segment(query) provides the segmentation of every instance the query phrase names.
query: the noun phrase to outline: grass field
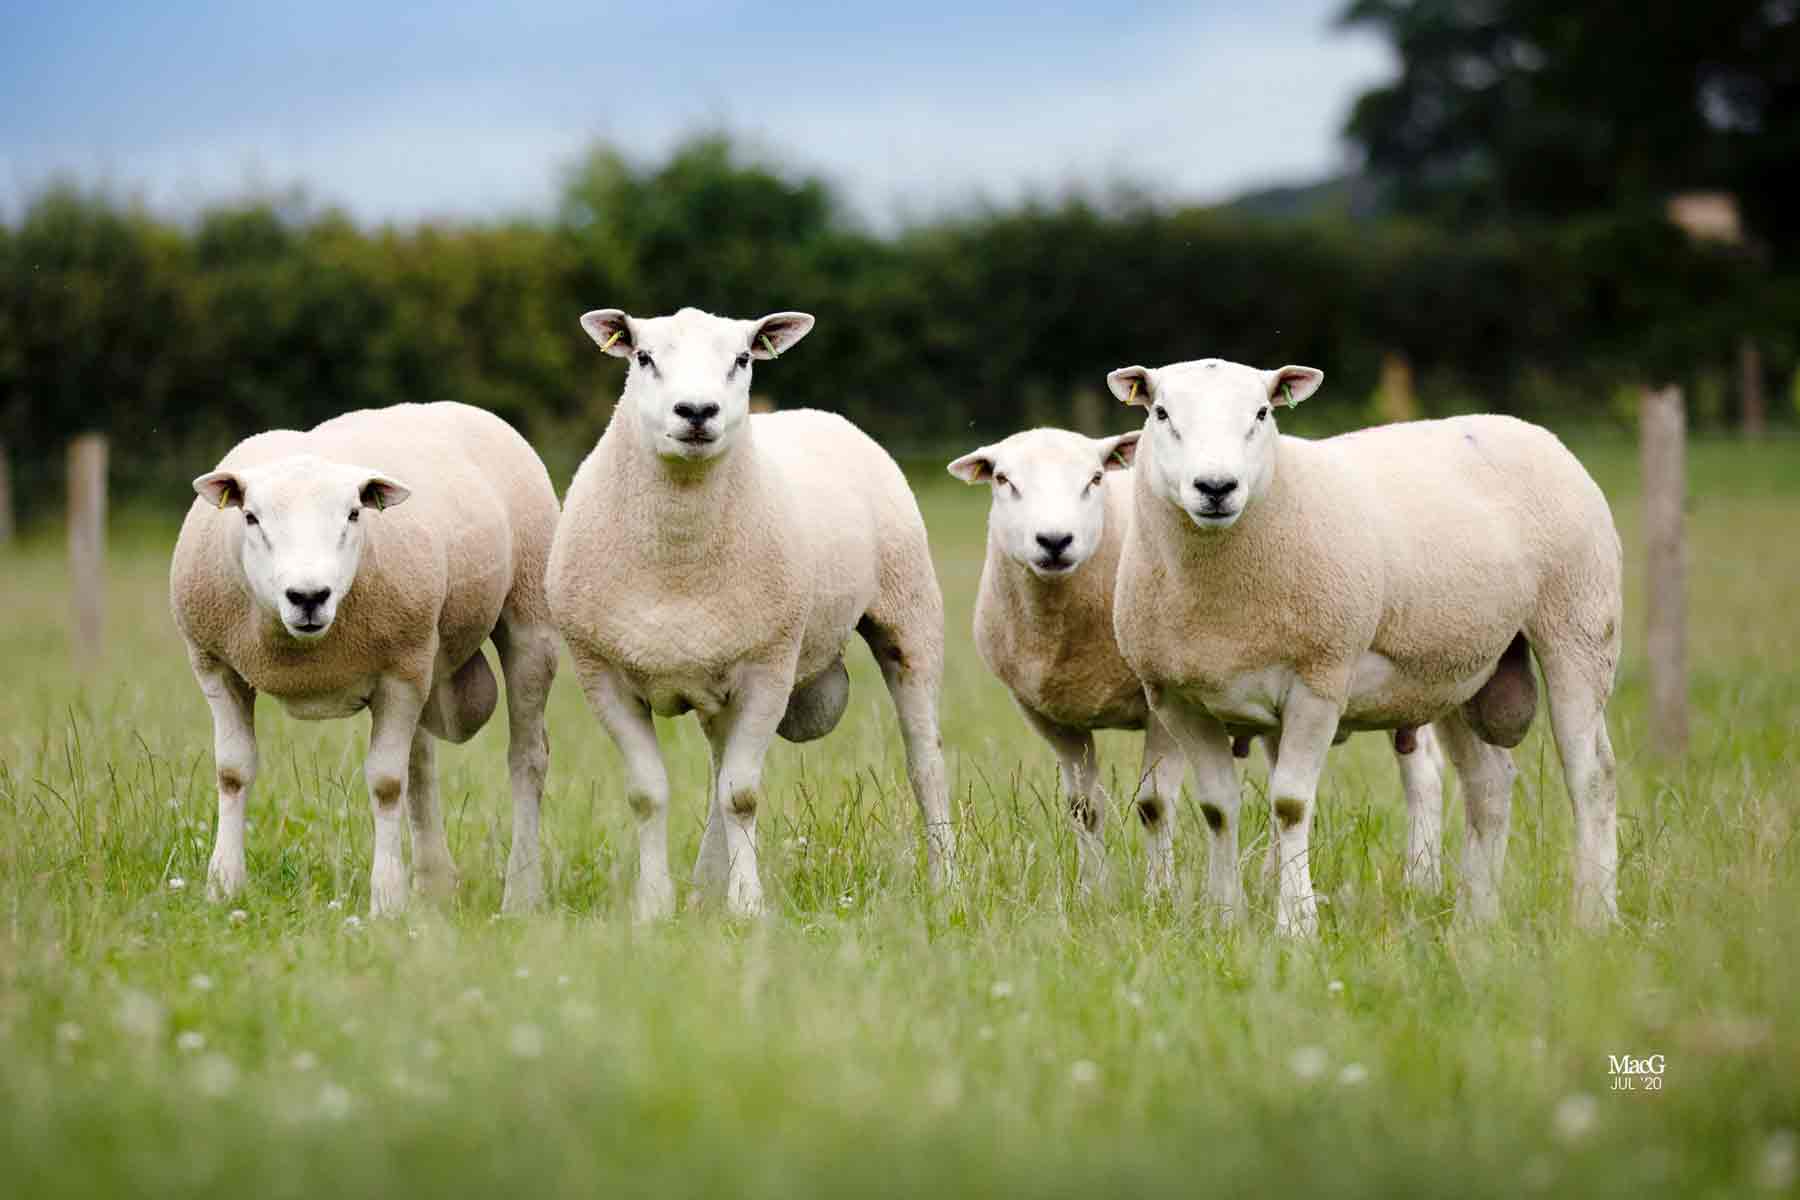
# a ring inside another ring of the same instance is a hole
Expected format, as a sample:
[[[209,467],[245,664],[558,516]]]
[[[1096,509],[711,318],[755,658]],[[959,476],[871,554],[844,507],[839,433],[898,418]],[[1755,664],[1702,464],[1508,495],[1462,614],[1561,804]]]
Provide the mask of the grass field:
[[[1568,927],[1568,807],[1543,721],[1521,749],[1501,925],[1473,931],[1450,922],[1452,895],[1410,896],[1400,885],[1404,821],[1393,763],[1380,738],[1359,737],[1332,755],[1315,830],[1314,879],[1329,898],[1317,943],[1278,942],[1261,873],[1263,806],[1246,803],[1250,921],[1222,933],[1198,913],[1206,844],[1193,809],[1183,810],[1176,854],[1187,900],[1148,908],[1136,893],[1143,860],[1134,822],[1116,808],[1107,834],[1120,894],[1095,903],[1073,897],[1074,846],[1054,794],[1054,763],[977,660],[968,633],[987,502],[925,466],[916,473],[948,602],[951,653],[943,720],[961,828],[962,902],[931,900],[891,709],[860,645],[850,714],[827,740],[772,751],[761,843],[771,916],[751,925],[692,910],[652,929],[628,923],[634,840],[614,750],[587,714],[566,664],[553,698],[545,832],[551,911],[527,921],[495,920],[510,830],[502,722],[439,756],[452,847],[464,880],[454,911],[366,924],[371,825],[360,775],[368,722],[299,723],[261,706],[262,768],[250,814],[250,889],[233,912],[203,898],[214,811],[209,719],[165,610],[167,554],[183,502],[120,523],[111,552],[109,653],[85,674],[71,665],[67,586],[53,530],[0,559],[0,1194],[629,1194],[1298,1192],[1338,1195],[1726,1195],[1794,1187],[1800,1130],[1800,821],[1800,444],[1697,444],[1692,455],[1693,750],[1672,763],[1647,742],[1633,458],[1622,443],[1578,447],[1612,497],[1629,556],[1628,644],[1611,723],[1621,765],[1621,927],[1595,936]],[[675,787],[673,867],[684,881],[700,836],[707,753],[692,719],[665,725]],[[1666,1056],[1661,1091],[1613,1091],[1608,1055]],[[1128,795],[1136,737],[1107,735],[1105,759]],[[1457,873],[1461,812],[1452,798],[1447,871]]]

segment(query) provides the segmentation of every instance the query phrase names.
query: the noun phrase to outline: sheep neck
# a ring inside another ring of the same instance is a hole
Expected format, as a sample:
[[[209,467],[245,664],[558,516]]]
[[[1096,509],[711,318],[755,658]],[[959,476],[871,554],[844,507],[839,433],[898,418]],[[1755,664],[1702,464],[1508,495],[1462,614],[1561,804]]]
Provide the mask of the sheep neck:
[[[615,439],[611,477],[620,505],[634,523],[653,525],[657,535],[638,544],[638,550],[668,565],[681,566],[715,559],[722,545],[731,540],[744,507],[743,500],[755,479],[755,451],[752,423],[747,420],[724,455],[698,462],[665,459],[647,450],[640,439],[633,407],[623,402],[605,436]]]

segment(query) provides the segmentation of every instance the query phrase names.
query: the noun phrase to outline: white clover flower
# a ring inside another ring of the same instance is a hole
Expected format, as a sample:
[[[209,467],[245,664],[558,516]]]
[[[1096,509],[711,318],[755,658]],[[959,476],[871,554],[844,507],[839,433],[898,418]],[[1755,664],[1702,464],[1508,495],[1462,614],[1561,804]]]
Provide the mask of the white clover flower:
[[[249,915],[246,910],[240,909],[234,909],[229,914],[228,919],[231,924],[238,925],[246,923]]]
[[[1597,1123],[1598,1103],[1593,1095],[1586,1093],[1573,1093],[1559,1102],[1553,1114],[1553,1127],[1558,1137],[1568,1143],[1580,1140],[1589,1134]]]
[[[290,1061],[291,1068],[298,1072],[310,1072],[316,1068],[319,1060],[313,1052],[303,1050],[294,1054]]]
[[[81,1042],[84,1037],[84,1032],[81,1026],[73,1022],[64,1022],[57,1025],[55,1033],[58,1042],[67,1045],[71,1045]]]
[[[166,1016],[162,1005],[151,996],[135,990],[128,991],[122,996],[114,1017],[115,1026],[126,1035],[146,1039],[154,1039],[161,1035],[165,1026]]]
[[[567,987],[570,983],[570,977],[565,974],[557,976],[557,985],[560,987]]]
[[[1088,1086],[1098,1082],[1100,1075],[1100,1069],[1097,1063],[1086,1059],[1080,1059],[1071,1064],[1070,1073],[1071,1082],[1079,1086]]]
[[[319,1094],[318,1105],[320,1114],[328,1119],[341,1120],[348,1116],[353,1106],[353,1098],[350,1092],[340,1085],[328,1082],[322,1086]]]
[[[1338,1083],[1343,1086],[1352,1087],[1359,1086],[1367,1082],[1369,1075],[1368,1069],[1361,1063],[1352,1062],[1345,1065],[1338,1074]]]
[[[509,1035],[508,1042],[509,1050],[517,1057],[528,1059],[537,1059],[542,1057],[545,1047],[544,1035],[537,1027],[529,1024],[520,1024],[513,1027]]]
[[[848,909],[854,904],[854,897],[852,893],[847,892],[839,896],[838,902],[839,908]]]
[[[180,891],[184,890],[186,886],[186,882],[184,878],[177,876],[168,878],[167,886],[170,891]]]
[[[1010,980],[995,980],[990,987],[990,996],[997,1000],[1003,1000],[1013,996],[1014,986]]]
[[[352,914],[344,919],[343,924],[343,928],[348,931],[353,932],[359,931],[363,926],[363,920],[359,915]]]
[[[239,1070],[229,1057],[219,1053],[211,1053],[203,1057],[196,1065],[194,1072],[195,1087],[204,1095],[216,1098],[225,1096],[235,1090],[239,1079]]]
[[[1298,1078],[1308,1081],[1314,1080],[1323,1075],[1329,1065],[1329,1056],[1324,1048],[1316,1046],[1303,1046],[1295,1049],[1289,1056],[1289,1067]]]
[[[514,976],[516,979],[523,980],[529,979],[532,974],[528,966],[521,966],[515,969]]]
[[[1130,989],[1125,994],[1126,1003],[1132,1008],[1141,1011],[1145,1005],[1145,999],[1141,991],[1134,989]]]
[[[339,898],[334,898],[328,902],[327,906],[328,910],[341,910],[343,907],[343,901]]]
[[[1792,1130],[1782,1129],[1774,1132],[1767,1138],[1760,1154],[1755,1175],[1758,1186],[1769,1191],[1783,1191],[1792,1187],[1800,1170],[1800,1141]]]
[[[199,1031],[187,1030],[178,1034],[176,1040],[177,1049],[185,1053],[194,1053],[206,1048],[206,1036]]]
[[[1343,981],[1334,979],[1328,982],[1327,987],[1328,993],[1332,995],[1341,995],[1345,990],[1345,985]]]
[[[197,973],[190,978],[189,985],[193,990],[201,992],[209,992],[215,989],[215,981],[210,975],[203,973]]]

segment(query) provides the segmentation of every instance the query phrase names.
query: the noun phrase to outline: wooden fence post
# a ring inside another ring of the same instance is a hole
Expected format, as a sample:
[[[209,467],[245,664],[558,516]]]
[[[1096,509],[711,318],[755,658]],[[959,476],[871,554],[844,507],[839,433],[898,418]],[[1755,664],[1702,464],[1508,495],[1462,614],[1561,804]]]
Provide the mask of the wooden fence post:
[[[1748,438],[1762,437],[1766,429],[1766,399],[1764,389],[1762,360],[1758,344],[1754,338],[1746,334],[1739,341],[1739,374],[1741,433]]]
[[[67,453],[68,520],[69,565],[78,656],[90,661],[99,657],[102,647],[105,582],[105,554],[108,442],[104,434],[90,433],[77,436],[69,442]]]
[[[16,524],[10,468],[9,449],[4,441],[0,441],[0,548],[11,542],[16,532]]]
[[[1644,533],[1647,567],[1647,623],[1646,646],[1649,670],[1651,734],[1656,751],[1673,756],[1685,752],[1688,736],[1685,624],[1685,556],[1683,526],[1685,499],[1685,413],[1680,388],[1645,389],[1641,403],[1640,430]]]

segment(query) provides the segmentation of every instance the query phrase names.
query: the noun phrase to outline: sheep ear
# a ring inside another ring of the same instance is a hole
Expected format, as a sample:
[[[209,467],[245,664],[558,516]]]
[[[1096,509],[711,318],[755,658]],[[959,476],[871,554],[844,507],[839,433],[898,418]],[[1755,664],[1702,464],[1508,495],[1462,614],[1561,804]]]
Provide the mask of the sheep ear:
[[[1102,453],[1102,468],[1108,471],[1126,469],[1134,465],[1137,449],[1142,431],[1136,430],[1115,437],[1096,440],[1097,444]]]
[[[1107,377],[1108,387],[1117,399],[1128,405],[1149,406],[1153,384],[1154,373],[1151,369],[1134,365],[1113,370]]]
[[[396,506],[406,501],[412,493],[410,488],[396,480],[381,474],[373,474],[363,484],[360,491],[362,507],[383,510]]]
[[[230,506],[242,507],[244,500],[244,491],[241,479],[229,471],[215,471],[193,479],[192,486],[197,495],[211,505],[220,509]]]
[[[1287,365],[1275,370],[1262,372],[1271,401],[1292,408],[1315,393],[1322,384],[1324,376],[1322,371],[1307,366]]]
[[[765,360],[779,357],[809,333],[816,321],[812,315],[800,312],[780,312],[767,315],[752,323],[749,339],[749,351],[755,359]]]
[[[623,311],[616,309],[601,309],[585,313],[580,319],[581,326],[602,350],[615,357],[623,357],[631,353],[635,346],[635,340],[630,327],[630,318]]]
[[[951,462],[947,468],[950,474],[968,484],[973,484],[986,481],[992,478],[994,467],[991,447],[982,447]]]

